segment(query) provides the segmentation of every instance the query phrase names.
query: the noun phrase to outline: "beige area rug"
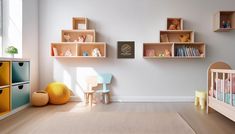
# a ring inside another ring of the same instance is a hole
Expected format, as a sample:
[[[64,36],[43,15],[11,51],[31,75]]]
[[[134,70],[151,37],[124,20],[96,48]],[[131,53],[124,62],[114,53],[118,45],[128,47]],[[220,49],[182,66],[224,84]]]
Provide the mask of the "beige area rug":
[[[181,117],[178,113],[135,113],[129,112],[131,113],[117,112],[91,112],[85,113],[65,112],[61,112],[55,114],[51,117],[38,126],[34,128],[33,134],[196,134],[193,130]]]

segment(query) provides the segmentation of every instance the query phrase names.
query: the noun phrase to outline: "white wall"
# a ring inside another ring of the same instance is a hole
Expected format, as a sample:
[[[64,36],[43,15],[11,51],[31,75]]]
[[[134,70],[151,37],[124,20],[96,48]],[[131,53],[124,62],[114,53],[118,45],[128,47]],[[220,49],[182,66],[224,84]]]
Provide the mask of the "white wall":
[[[38,0],[23,0],[23,40],[22,38],[23,42],[22,48],[23,58],[30,58],[31,62],[30,66],[31,76],[31,90],[32,92],[38,90],[39,88],[39,77],[38,62],[38,58],[39,52],[38,54],[39,49],[38,44]]]
[[[219,10],[234,10],[235,0],[140,0],[49,0],[39,0],[39,51],[40,88],[44,88],[49,82],[56,81],[60,81],[64,82],[79,96],[81,93],[81,88],[84,84],[83,77],[88,73],[90,74],[104,72],[111,72],[114,76],[112,87],[114,99],[118,100],[137,101],[180,100],[190,100],[194,94],[194,89],[206,89],[206,74],[209,64],[219,60],[224,61],[235,67],[234,56],[235,45],[234,40],[234,32],[226,33],[215,33],[212,29],[212,15]],[[191,29],[195,31],[196,41],[202,41],[206,43],[207,47],[207,56],[205,60],[199,59],[164,59],[148,60],[142,58],[142,50],[143,42],[159,42],[159,31],[166,29],[166,17],[182,17],[185,21],[185,29]],[[108,58],[104,59],[54,59],[50,57],[50,42],[60,42],[61,32],[62,29],[72,29],[72,17],[83,16],[90,18],[90,28],[96,29],[97,33],[97,41],[105,41],[108,45]],[[136,45],[136,50],[135,59],[117,59],[117,41],[126,40],[135,41]]]

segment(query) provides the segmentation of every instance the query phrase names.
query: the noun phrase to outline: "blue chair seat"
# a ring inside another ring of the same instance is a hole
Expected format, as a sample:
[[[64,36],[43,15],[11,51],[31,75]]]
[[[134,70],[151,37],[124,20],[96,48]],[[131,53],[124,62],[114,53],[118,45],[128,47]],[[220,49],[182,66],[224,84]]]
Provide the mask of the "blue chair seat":
[[[107,89],[105,91],[102,89],[100,89],[95,92],[100,93],[109,93],[110,91],[111,90]]]

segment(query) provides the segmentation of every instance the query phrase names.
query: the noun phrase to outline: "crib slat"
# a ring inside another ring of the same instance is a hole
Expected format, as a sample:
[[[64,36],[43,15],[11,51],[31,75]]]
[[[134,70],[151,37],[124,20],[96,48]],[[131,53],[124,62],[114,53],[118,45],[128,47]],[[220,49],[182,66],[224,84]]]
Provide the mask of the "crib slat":
[[[233,105],[233,101],[231,100],[233,99],[232,92],[232,81],[233,83],[232,78],[233,80],[232,75],[234,74],[230,73],[230,87],[229,85],[230,89],[230,105]]]
[[[217,84],[218,76],[218,72],[216,72],[216,84],[217,82],[216,87],[216,98],[218,101],[218,82]]]
[[[225,88],[224,90],[225,86],[225,73],[223,73],[223,78],[222,83],[221,87],[222,85],[222,92],[223,98],[223,102],[225,102]]]
[[[214,72],[211,72],[211,87],[212,93],[212,97],[214,97]]]

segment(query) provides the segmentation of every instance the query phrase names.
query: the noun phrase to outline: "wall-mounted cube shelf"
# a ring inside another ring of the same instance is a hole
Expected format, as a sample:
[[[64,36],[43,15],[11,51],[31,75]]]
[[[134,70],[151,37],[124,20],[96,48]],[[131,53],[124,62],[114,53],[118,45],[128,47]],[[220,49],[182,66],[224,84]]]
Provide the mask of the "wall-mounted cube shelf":
[[[167,59],[172,58],[172,59],[177,58],[205,58],[205,44],[201,42],[196,42],[198,43],[144,43],[143,46],[143,57],[146,58]]]
[[[183,19],[181,18],[167,18],[167,30],[183,30]]]
[[[62,38],[61,36],[62,42],[95,42],[95,30],[62,30]]]
[[[187,38],[186,42],[194,42],[194,32],[190,30],[164,30],[166,31],[162,30],[164,31],[160,31],[160,42],[181,42],[181,39],[180,41],[181,36],[188,36],[188,40]],[[183,37],[182,38],[185,38]]]
[[[57,43],[52,43],[51,46],[51,56],[57,58],[105,58],[106,56],[106,43],[102,42],[86,42],[82,43],[76,42],[61,42]],[[96,51],[93,49],[98,49],[100,53],[100,56],[96,56],[92,55],[93,51]],[[66,55],[66,51],[70,51],[71,53],[71,55]]]
[[[214,31],[217,32],[227,32],[233,30],[235,30],[235,11],[221,11],[217,12],[214,16],[214,25],[213,23]]]
[[[83,30],[89,29],[88,28],[88,19],[84,17],[73,17],[73,23],[72,21],[73,25],[72,23],[73,27],[74,30],[80,30],[78,29]]]

